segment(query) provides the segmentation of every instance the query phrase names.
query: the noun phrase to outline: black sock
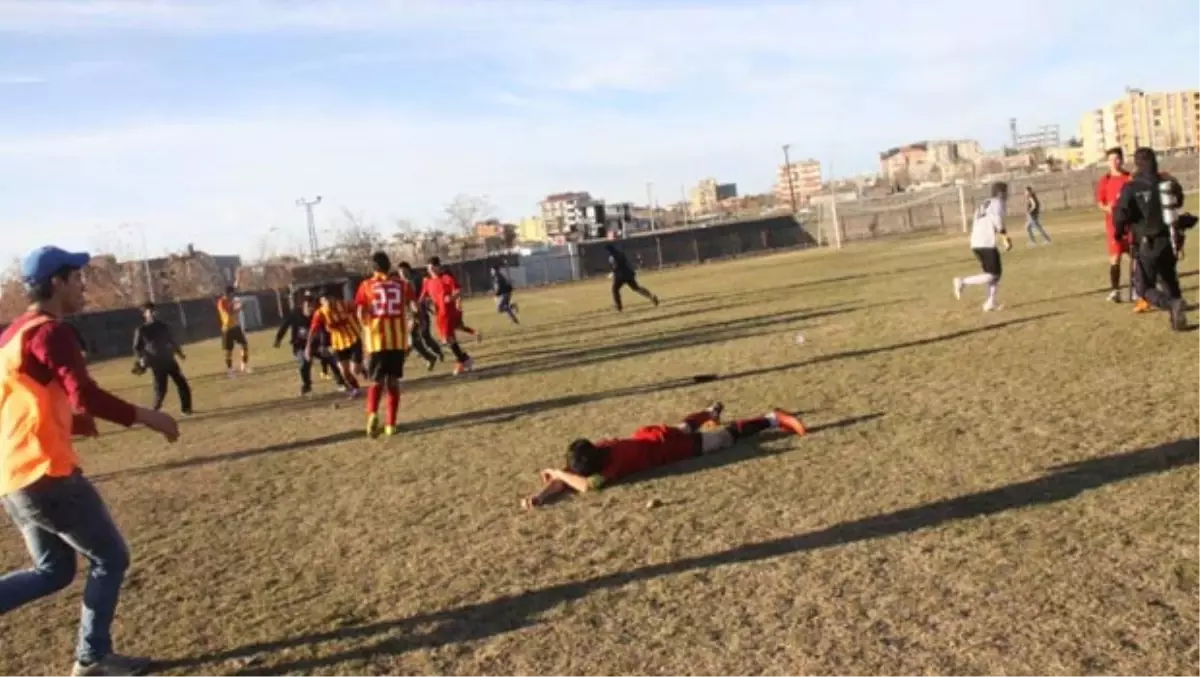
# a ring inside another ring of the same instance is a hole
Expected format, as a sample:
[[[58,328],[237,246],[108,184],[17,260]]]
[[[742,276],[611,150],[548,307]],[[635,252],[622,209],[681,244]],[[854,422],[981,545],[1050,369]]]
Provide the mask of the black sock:
[[[726,426],[726,430],[732,437],[735,440],[748,436],[758,434],[773,427],[771,421],[764,417],[739,420]]]
[[[1120,286],[1120,263],[1115,264],[1111,264],[1109,273],[1110,275],[1110,288],[1114,291],[1118,290]]]
[[[469,355],[461,348],[457,341],[448,344],[458,363],[464,363],[469,359]]]

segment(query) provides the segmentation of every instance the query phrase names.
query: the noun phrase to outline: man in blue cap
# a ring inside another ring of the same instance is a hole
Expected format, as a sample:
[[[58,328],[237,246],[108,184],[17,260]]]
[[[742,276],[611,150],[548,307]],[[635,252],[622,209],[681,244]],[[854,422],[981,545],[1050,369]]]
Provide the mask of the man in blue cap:
[[[83,594],[83,605],[73,675],[138,675],[149,669],[149,659],[118,655],[112,651],[111,627],[129,557],[127,546],[98,492],[82,474],[71,436],[97,436],[95,417],[128,427],[139,422],[174,443],[180,432],[171,416],[133,405],[100,388],[91,378],[74,329],[61,320],[84,307],[83,269],[90,259],[86,253],[70,253],[55,247],[43,247],[29,254],[22,262],[22,278],[31,306],[0,335],[0,410],[7,414],[0,417],[0,502],[23,536],[35,566],[0,577],[0,615],[70,585],[76,573],[76,552],[88,560],[90,568]]]

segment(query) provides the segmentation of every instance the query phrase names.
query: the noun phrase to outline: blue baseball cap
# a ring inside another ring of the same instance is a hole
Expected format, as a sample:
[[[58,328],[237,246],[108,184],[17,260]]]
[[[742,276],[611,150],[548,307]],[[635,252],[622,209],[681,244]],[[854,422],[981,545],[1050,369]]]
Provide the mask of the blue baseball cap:
[[[60,248],[52,246],[44,246],[29,253],[22,261],[22,278],[25,283],[36,285],[42,284],[64,268],[82,268],[87,265],[90,260],[90,254],[68,252]]]

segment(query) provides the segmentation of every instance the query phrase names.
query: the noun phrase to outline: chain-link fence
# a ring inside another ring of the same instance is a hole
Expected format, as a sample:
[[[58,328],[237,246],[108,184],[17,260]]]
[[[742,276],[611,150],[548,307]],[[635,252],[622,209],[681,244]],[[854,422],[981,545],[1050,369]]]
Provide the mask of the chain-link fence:
[[[967,230],[975,206],[988,197],[989,186],[953,186],[919,193],[910,193],[869,200],[840,202],[835,205],[821,205],[814,214],[818,233],[833,233],[836,225],[844,242],[920,231],[939,230]],[[1098,168],[1090,170],[1014,177],[1007,179],[1010,186],[1009,213],[1015,216],[1024,212],[1024,188],[1028,186],[1033,188],[1039,199],[1042,213],[1094,207],[1096,182],[1106,170]],[[1161,169],[1169,172],[1182,183],[1186,191],[1191,192],[1200,187],[1200,174],[1197,170],[1197,157],[1162,158]]]

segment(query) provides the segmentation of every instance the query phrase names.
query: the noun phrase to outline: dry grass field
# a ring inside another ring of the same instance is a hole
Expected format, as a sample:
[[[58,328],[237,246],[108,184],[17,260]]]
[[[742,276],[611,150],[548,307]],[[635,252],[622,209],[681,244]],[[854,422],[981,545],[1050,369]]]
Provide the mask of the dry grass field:
[[[86,467],[128,538],[134,557],[115,627],[118,650],[156,656],[161,674],[378,674],[382,673],[781,674],[1198,674],[1197,333],[1171,334],[1164,313],[1142,316],[1105,302],[1104,245],[1093,218],[1049,220],[1054,246],[1026,248],[1021,232],[1005,262],[1001,312],[984,315],[980,287],[956,303],[950,277],[977,271],[963,236],[953,235],[786,254],[642,275],[644,283],[665,299],[657,310],[633,296],[624,315],[611,312],[604,280],[518,293],[524,324],[511,326],[483,299],[468,303],[467,321],[485,331],[474,375],[457,378],[413,364],[402,411],[404,434],[387,442],[364,439],[361,402],[348,403],[325,383],[312,400],[302,400],[286,349],[272,350],[268,332],[251,335],[257,374],[226,380],[215,343],[189,347],[198,411],[173,447],[144,430],[113,431],[80,444]],[[537,469],[559,463],[570,438],[626,434],[643,423],[672,421],[719,398],[732,418],[777,406],[798,410],[812,429],[806,438],[772,436],[528,514],[519,499],[537,488]],[[0,618],[0,674],[43,674],[69,669],[82,580],[63,593]],[[121,362],[96,365],[97,378],[135,401],[148,402],[150,385]],[[0,570],[28,565],[18,532],[0,526]],[[1189,299],[1197,296],[1195,235],[1183,280]],[[722,378],[699,385],[690,377],[708,371]]]

